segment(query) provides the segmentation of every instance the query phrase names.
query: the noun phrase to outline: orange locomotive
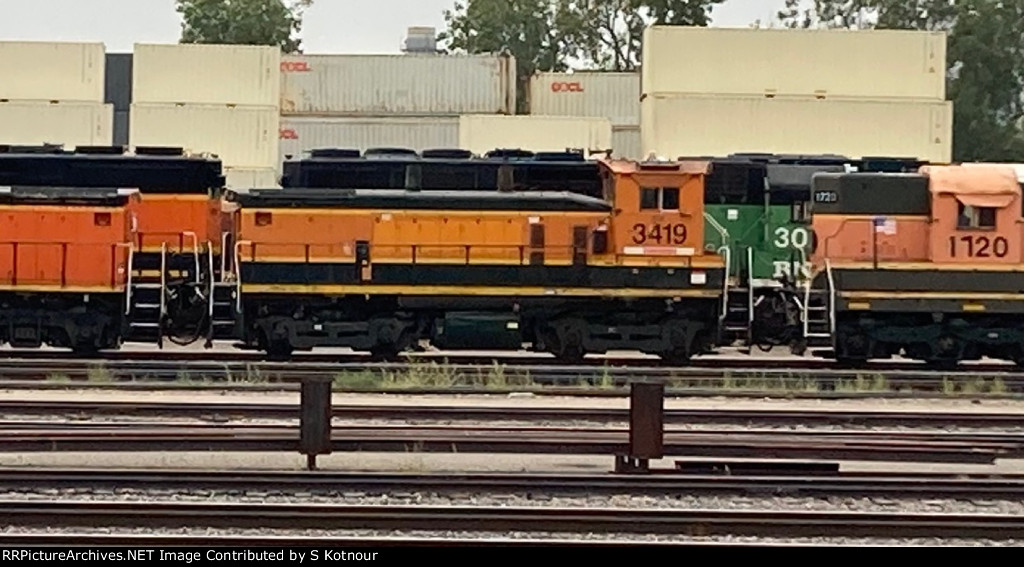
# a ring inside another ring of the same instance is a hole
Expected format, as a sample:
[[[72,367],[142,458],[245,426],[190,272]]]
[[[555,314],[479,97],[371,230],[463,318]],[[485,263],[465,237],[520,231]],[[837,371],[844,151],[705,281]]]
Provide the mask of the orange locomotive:
[[[178,343],[213,337],[208,299],[222,276],[218,260],[226,232],[220,225],[221,190],[224,181],[219,160],[188,156],[180,148],[138,147],[130,154],[120,147],[78,147],[72,152],[55,146],[32,147],[0,146],[0,186],[64,187],[66,193],[90,194],[91,188],[126,187],[138,189],[142,198],[133,208],[137,224],[132,240],[133,266],[130,283],[127,325],[123,332],[124,341],[162,343],[165,336]],[[70,242],[77,242],[77,234],[56,224],[49,230]],[[85,250],[78,250],[79,261],[101,264],[107,261],[101,256],[93,257]],[[9,260],[0,255],[0,271],[10,267]],[[21,238],[17,233],[11,239]]]
[[[706,162],[646,163],[603,161],[605,200],[564,192],[288,189],[228,194],[238,208],[234,213],[236,253],[233,263],[239,287],[236,309],[244,342],[284,359],[294,350],[339,345],[372,352],[388,359],[424,339],[443,349],[521,348],[524,342],[569,361],[614,349],[635,349],[680,362],[708,349],[717,338],[726,274],[724,258],[703,251],[703,199]]]
[[[131,260],[140,196],[137,190],[22,187],[0,188],[0,344],[33,348],[44,344],[70,348],[80,353],[94,353],[100,349],[120,347],[129,309]]]
[[[831,338],[836,359],[852,363],[899,354],[941,365],[988,356],[1024,363],[1024,274],[1022,270],[1022,214],[1021,189],[1014,171],[1007,167],[926,166],[917,174],[818,174],[812,187],[815,275],[805,297],[805,322],[807,335]]]

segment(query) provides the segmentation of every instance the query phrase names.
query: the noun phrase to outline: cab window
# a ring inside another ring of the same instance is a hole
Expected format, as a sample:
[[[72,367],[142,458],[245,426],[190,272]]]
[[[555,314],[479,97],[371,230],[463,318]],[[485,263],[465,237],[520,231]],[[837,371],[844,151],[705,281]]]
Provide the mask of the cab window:
[[[641,188],[640,203],[640,210],[678,210],[680,205],[679,187],[670,187],[648,188]]]
[[[996,209],[989,207],[975,207],[958,203],[958,210],[957,229],[994,229],[996,226]]]

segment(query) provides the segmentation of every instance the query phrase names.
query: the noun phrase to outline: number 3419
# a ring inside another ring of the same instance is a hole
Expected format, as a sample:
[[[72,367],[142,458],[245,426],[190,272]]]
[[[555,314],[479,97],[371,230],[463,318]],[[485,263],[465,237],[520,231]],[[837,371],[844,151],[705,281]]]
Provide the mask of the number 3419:
[[[636,223],[632,229],[632,239],[635,244],[644,244],[649,242],[653,242],[657,244],[685,244],[687,237],[687,227],[683,224],[660,224],[648,225],[641,223]]]

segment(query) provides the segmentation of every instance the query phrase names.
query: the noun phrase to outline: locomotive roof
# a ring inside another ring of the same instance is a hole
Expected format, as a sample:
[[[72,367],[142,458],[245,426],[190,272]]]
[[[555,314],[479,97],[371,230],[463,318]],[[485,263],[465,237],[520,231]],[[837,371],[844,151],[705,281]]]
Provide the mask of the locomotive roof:
[[[91,187],[98,188],[116,186],[137,188],[144,193],[204,194],[223,185],[222,164],[218,159],[185,155],[181,148],[136,148],[135,154],[128,154],[123,147],[78,147],[74,152],[51,146],[0,146],[0,185]]]
[[[299,160],[289,160],[284,163],[283,188],[405,189],[412,187],[433,190],[498,190],[501,183],[510,183],[513,190],[556,191],[567,190],[600,198],[603,192],[599,162],[584,159],[580,154],[530,154],[511,150],[482,157],[463,155],[468,152],[453,150],[426,151],[421,154],[404,152],[364,155],[354,150],[317,150],[323,154]],[[511,179],[503,180],[499,172],[503,167],[511,169]]]
[[[427,210],[495,210],[522,211],[611,211],[612,205],[602,199],[566,192],[432,191],[378,189],[325,189],[293,188],[288,190],[274,189],[259,189],[246,192],[228,192],[228,199],[244,207],[263,208],[333,208],[399,210],[404,209]]]
[[[128,203],[132,196],[140,192],[136,189],[114,188],[49,187],[35,186],[0,186],[0,204],[15,205],[57,205],[95,207],[111,207],[122,206]]]

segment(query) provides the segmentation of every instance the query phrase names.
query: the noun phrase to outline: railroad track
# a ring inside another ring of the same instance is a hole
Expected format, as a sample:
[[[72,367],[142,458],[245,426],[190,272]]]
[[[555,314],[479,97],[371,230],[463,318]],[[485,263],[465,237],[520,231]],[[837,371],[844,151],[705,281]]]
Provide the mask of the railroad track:
[[[831,474],[809,474],[773,473],[764,465],[764,472],[757,474],[688,474],[677,472],[635,476],[596,474],[404,473],[292,472],[183,470],[170,471],[85,469],[0,469],[0,490],[79,489],[190,490],[315,493],[363,492],[368,494],[383,493],[553,493],[591,496],[625,494],[666,496],[676,494],[691,496],[737,495],[776,495],[812,497],[832,497],[942,498],[971,500],[1024,498],[1024,475],[971,475],[928,473],[888,473],[846,472]]]
[[[881,384],[890,391],[941,391],[974,384],[975,391],[993,393],[1024,392],[1024,373],[1006,365],[967,365],[956,371],[933,371],[907,363],[890,363],[853,370],[831,368],[810,361],[767,359],[711,359],[687,368],[670,368],[639,365],[595,365],[477,364],[323,362],[274,363],[225,359],[218,362],[209,357],[200,360],[166,359],[88,361],[77,359],[8,359],[0,362],[0,381],[6,387],[36,383],[39,387],[66,388],[70,384],[105,385],[173,383],[179,386],[252,384],[265,389],[285,389],[311,377],[332,378],[338,387],[351,391],[376,391],[399,388],[405,391],[409,387],[433,391],[463,388],[473,391],[521,391],[536,387],[597,384],[608,387],[620,386],[637,379],[663,380],[670,388],[691,393],[705,389],[720,395],[740,390],[784,388],[797,393],[811,389],[816,396],[822,391],[849,391]]]
[[[268,365],[317,364],[360,364],[368,366],[386,364],[405,366],[416,364],[453,364],[471,366],[491,366],[498,364],[513,366],[573,367],[578,368],[603,367],[620,367],[664,369],[672,369],[657,357],[638,354],[633,356],[593,355],[574,365],[559,365],[551,354],[525,352],[478,354],[456,351],[406,353],[400,356],[403,360],[392,363],[372,363],[369,354],[351,353],[296,352],[290,362],[266,363],[264,353],[247,350],[181,350],[177,349],[142,351],[107,351],[89,359],[84,359],[69,351],[0,349],[0,360],[27,360],[90,362],[162,362],[259,363]],[[687,366],[673,368],[747,368],[766,367],[771,368],[822,369],[835,368],[835,362],[826,358],[785,356],[781,357],[769,356],[756,348],[752,354],[744,354],[727,349],[720,354],[696,356]],[[868,370],[928,370],[923,362],[900,359],[870,361],[862,368]],[[987,372],[1021,372],[1014,364],[1006,361],[968,361],[961,364],[963,370]]]
[[[754,431],[666,430],[662,453],[667,457],[687,457],[891,461],[979,463],[990,464],[999,458],[1014,458],[1022,454],[1024,436],[1010,434],[884,431],[798,431],[794,432]],[[0,427],[0,452],[185,452],[210,451],[263,452],[296,452],[300,436],[298,426],[263,424],[230,425],[214,424],[87,424],[69,425],[50,421]],[[335,429],[331,439],[332,452],[506,453],[525,454],[629,455],[629,432],[625,428],[414,426],[348,426]]]
[[[1012,515],[980,514],[922,514],[762,510],[657,509],[605,508],[414,506],[357,506],[324,504],[286,504],[147,502],[144,507],[135,502],[63,501],[0,501],[0,513],[8,526],[32,528],[80,528],[84,527],[166,529],[195,528],[301,530],[423,530],[427,531],[622,534],[670,534],[678,536],[815,537],[952,538],[1007,539],[1024,538],[1024,518]]]
[[[952,427],[1003,428],[1024,428],[1024,413],[886,411],[840,410],[668,409],[664,409],[664,423],[674,425],[715,424],[784,426],[807,425],[825,426],[830,425],[873,427],[887,426],[944,428]],[[236,419],[294,420],[299,416],[298,405],[279,403],[107,401],[0,400],[0,415],[104,417],[167,417],[209,420],[221,422]],[[447,422],[484,422],[495,421],[624,423],[629,421],[629,410],[613,408],[496,406],[368,405],[337,404],[333,406],[334,418],[346,420],[390,420],[402,422],[417,420]]]
[[[88,532],[48,533],[6,533],[0,533],[0,546],[77,546],[88,545],[145,548],[159,548],[177,546],[215,548],[232,547],[252,548],[265,547],[314,547],[324,549],[363,547],[377,548],[379,558],[389,556],[379,548],[495,547],[506,548],[620,548],[625,542],[613,540],[534,539],[494,537],[480,538],[353,537],[179,534],[155,535],[131,534],[103,534]],[[680,541],[651,541],[636,540],[627,542],[630,547],[653,548],[668,547],[834,547],[830,545],[775,542],[752,542]]]

